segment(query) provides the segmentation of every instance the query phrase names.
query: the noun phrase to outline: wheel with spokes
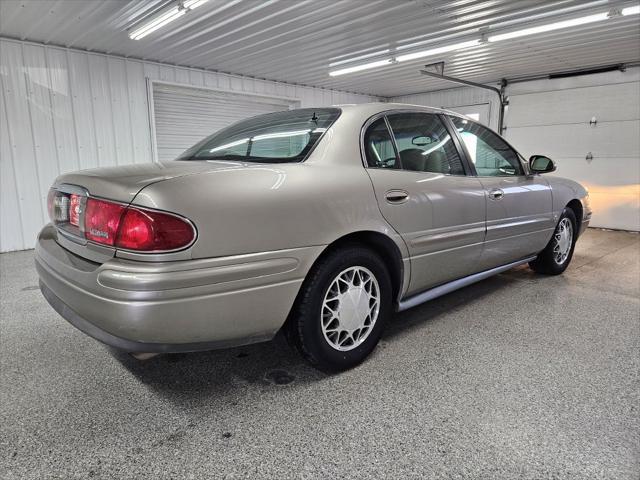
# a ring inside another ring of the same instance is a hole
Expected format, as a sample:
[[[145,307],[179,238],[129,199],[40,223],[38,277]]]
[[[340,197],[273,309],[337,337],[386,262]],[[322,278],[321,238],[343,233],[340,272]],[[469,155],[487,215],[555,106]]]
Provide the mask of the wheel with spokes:
[[[341,371],[352,367],[363,361],[375,347],[381,335],[384,325],[391,313],[392,296],[389,275],[383,261],[371,250],[355,245],[331,251],[313,267],[303,285],[288,322],[287,335],[310,363],[324,371]]]
[[[576,226],[577,222],[573,210],[569,208],[565,208],[562,214],[551,239],[543,251],[529,264],[531,268],[537,272],[555,275],[564,272],[568,266],[572,258],[577,237]]]

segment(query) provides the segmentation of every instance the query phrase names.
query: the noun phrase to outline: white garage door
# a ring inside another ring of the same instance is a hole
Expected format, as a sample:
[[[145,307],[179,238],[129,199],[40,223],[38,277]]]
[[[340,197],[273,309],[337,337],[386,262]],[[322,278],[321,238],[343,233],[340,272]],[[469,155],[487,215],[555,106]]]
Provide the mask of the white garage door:
[[[155,145],[158,161],[174,159],[188,148],[212,133],[237,121],[253,116],[298,107],[299,101],[232,93],[157,83],[153,83],[153,99],[155,130]]]
[[[523,155],[544,154],[554,159],[558,166],[557,175],[577,180],[589,189],[594,212],[591,226],[639,231],[640,224],[640,83],[634,82],[554,91],[511,95],[507,119],[507,129],[506,136]],[[597,123],[589,125],[594,116]]]

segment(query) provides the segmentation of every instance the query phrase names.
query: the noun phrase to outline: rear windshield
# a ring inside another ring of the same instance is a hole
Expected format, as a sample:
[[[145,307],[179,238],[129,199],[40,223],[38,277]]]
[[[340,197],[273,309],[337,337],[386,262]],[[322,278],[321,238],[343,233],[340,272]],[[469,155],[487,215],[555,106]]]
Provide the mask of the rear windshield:
[[[335,108],[314,108],[285,111],[262,115],[238,122],[208,137],[183,153],[177,160],[235,160],[247,162],[270,163],[301,162],[307,156],[322,135],[338,117],[341,111]]]

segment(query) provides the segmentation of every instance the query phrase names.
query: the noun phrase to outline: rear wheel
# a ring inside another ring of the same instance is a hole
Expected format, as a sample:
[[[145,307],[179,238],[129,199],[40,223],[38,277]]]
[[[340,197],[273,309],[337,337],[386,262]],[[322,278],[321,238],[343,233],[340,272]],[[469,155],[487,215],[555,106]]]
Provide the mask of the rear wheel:
[[[536,259],[529,263],[530,267],[536,272],[554,275],[560,274],[564,272],[568,266],[572,258],[577,238],[576,231],[576,218],[572,209],[567,207],[562,214],[551,239],[543,251],[538,255]]]
[[[362,362],[375,347],[379,340],[385,324],[392,311],[391,282],[386,267],[377,254],[358,245],[354,245],[332,251],[319,261],[309,273],[290,316],[287,328],[288,337],[310,363],[321,370],[333,372],[348,369]]]

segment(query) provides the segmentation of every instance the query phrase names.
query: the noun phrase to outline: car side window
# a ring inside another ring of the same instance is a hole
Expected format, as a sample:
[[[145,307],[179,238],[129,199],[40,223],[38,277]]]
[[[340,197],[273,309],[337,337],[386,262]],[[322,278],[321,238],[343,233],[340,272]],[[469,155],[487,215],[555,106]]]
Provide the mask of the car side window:
[[[399,167],[392,139],[383,116],[370,125],[365,133],[364,140],[364,145],[367,162],[369,167],[378,168],[385,168],[398,169]]]
[[[509,176],[524,175],[523,168],[518,155],[500,136],[480,124],[458,117],[450,117],[458,131],[464,143],[469,156],[469,160],[473,163],[479,176]]]
[[[392,133],[395,139],[402,169],[414,171],[456,175],[465,175],[464,169],[461,159],[449,133],[441,119],[437,115],[425,113],[413,112],[409,113],[400,113],[387,115]]]

